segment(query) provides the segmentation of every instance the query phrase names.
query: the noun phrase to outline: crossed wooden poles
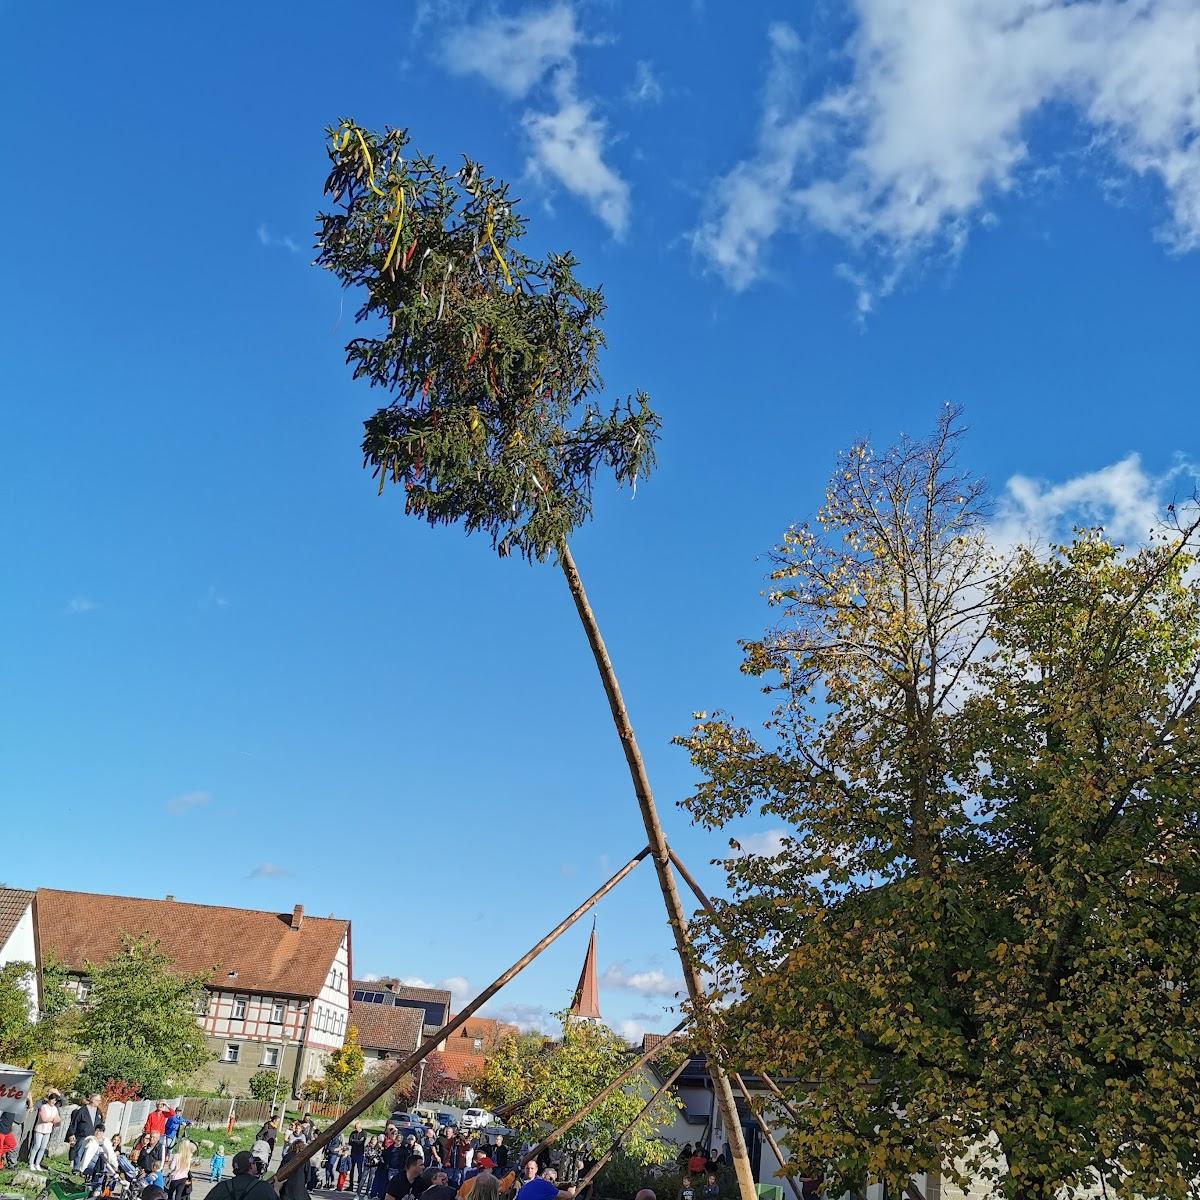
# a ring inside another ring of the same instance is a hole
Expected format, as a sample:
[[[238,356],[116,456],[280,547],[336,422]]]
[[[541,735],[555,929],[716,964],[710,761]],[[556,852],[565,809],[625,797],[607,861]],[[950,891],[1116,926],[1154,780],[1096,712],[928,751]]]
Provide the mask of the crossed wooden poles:
[[[637,853],[573,911],[434,1034],[426,1038],[417,1049],[403,1059],[315,1139],[281,1165],[274,1182],[286,1180],[367,1109],[390,1090],[451,1035],[464,1025],[472,1015],[572,926],[652,853],[649,845]],[[684,1034],[689,1021],[684,1019],[662,1040],[634,1061],[572,1117],[551,1132],[522,1159],[522,1164],[541,1153],[587,1116],[631,1076]],[[664,1082],[600,1160],[595,1163],[578,1185],[581,1191],[616,1152],[650,1107],[675,1083],[686,1064],[686,1058]],[[780,1162],[784,1161],[775,1140],[739,1076],[734,1076],[758,1125]],[[672,864],[710,912],[713,907],[672,850],[663,855]],[[791,1180],[797,1200],[803,1197]]]

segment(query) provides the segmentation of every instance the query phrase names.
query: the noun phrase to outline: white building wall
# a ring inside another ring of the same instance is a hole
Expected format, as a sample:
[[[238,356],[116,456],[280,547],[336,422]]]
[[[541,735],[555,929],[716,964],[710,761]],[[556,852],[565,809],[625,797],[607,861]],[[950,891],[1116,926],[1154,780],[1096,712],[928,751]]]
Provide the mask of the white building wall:
[[[343,939],[320,993],[314,1002],[312,1018],[309,1027],[307,1044],[315,1049],[330,1052],[340,1048],[344,1043],[350,1012],[349,947],[347,938]]]
[[[7,941],[0,949],[0,966],[18,962],[25,962],[37,967],[37,960],[32,903],[26,909]],[[30,998],[32,1013],[35,1020],[38,1014],[37,973],[36,970],[31,973],[24,986]]]

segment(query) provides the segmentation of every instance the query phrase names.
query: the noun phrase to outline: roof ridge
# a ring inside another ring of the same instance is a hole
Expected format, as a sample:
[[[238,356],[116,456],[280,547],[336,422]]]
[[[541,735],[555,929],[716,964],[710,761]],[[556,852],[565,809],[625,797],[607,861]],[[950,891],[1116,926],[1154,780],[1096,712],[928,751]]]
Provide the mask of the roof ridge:
[[[73,889],[63,889],[40,887],[33,890],[31,894],[38,895],[43,893],[70,896],[86,896],[99,898],[147,903],[168,903],[195,908],[204,908],[243,913],[253,913],[266,916],[285,917],[290,915],[284,911],[252,908],[244,906],[213,904],[194,901],[182,901],[172,898],[122,895],[114,893],[96,893]],[[349,918],[315,916],[306,912],[304,916],[305,922],[315,921],[349,924]],[[8,889],[15,891],[24,889]]]

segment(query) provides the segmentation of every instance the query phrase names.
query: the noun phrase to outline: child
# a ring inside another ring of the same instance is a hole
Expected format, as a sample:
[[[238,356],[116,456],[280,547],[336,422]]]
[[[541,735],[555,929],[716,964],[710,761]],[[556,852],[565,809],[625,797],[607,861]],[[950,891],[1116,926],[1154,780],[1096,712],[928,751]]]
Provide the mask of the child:
[[[337,1188],[339,1192],[346,1190],[351,1167],[351,1156],[349,1145],[344,1144],[338,1156],[338,1165]]]
[[[215,1182],[220,1180],[225,1164],[225,1148],[221,1144],[211,1159],[211,1164],[210,1179]]]

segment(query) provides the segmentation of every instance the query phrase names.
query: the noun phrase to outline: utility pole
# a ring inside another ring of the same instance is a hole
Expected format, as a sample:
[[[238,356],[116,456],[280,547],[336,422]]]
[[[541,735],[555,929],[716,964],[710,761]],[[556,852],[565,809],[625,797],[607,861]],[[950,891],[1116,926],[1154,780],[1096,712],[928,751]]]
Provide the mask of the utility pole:
[[[415,1108],[419,1106],[421,1102],[423,1086],[423,1081],[427,1063],[423,1058],[419,1065],[418,1085],[415,1099],[413,1107]]]

